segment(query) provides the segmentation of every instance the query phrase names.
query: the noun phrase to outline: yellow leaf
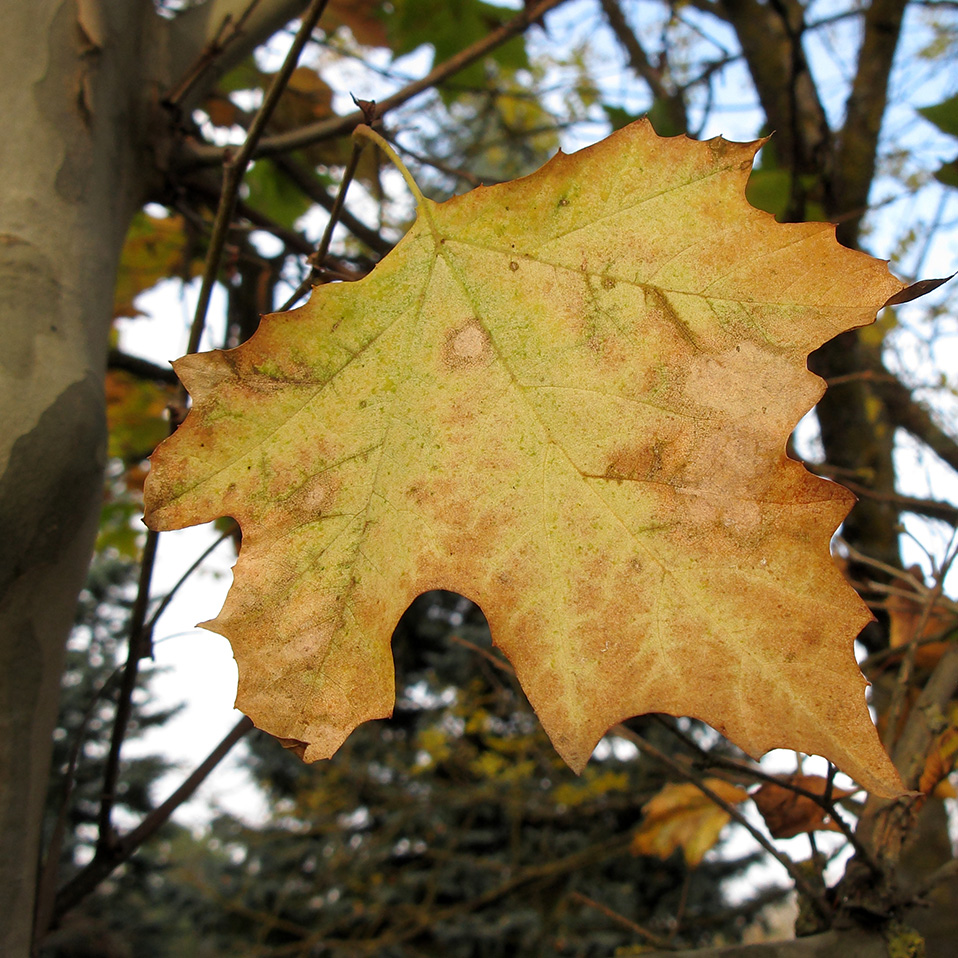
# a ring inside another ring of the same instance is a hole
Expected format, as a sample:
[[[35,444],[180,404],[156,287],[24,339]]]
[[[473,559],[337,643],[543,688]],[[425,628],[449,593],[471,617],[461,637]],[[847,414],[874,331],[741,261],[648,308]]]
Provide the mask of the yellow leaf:
[[[361,282],[318,287],[306,307],[265,318],[252,340],[235,350],[185,357],[175,367],[194,398],[188,420],[156,451],[146,491],[149,523],[156,529],[178,528],[229,513],[241,523],[244,543],[224,610],[206,626],[230,638],[240,670],[239,707],[272,734],[301,741],[307,761],[330,756],[359,722],[390,714],[395,696],[389,638],[412,598],[429,589],[451,589],[477,602],[559,753],[579,771],[606,730],[626,716],[654,711],[700,717],[755,756],[777,746],[825,755],[870,791],[893,795],[901,785],[871,723],[851,643],[870,615],[832,563],[828,541],[854,499],[844,488],[811,475],[785,455],[786,438],[824,388],[805,366],[808,352],[843,330],[866,323],[900,284],[880,261],[839,246],[828,223],[782,224],[746,204],[743,190],[757,145],[658,137],[641,121],[572,156],[559,154],[532,176],[420,207],[416,222],[398,246]]]
[[[951,725],[940,734],[931,747],[918,787],[919,791],[926,795],[940,789],[939,797],[948,797],[947,776],[953,772],[958,764],[958,727]]]
[[[721,831],[730,819],[730,815],[711,801],[701,790],[691,783],[667,785],[643,807],[644,817],[642,824],[635,833],[630,847],[633,853],[666,859],[677,849],[681,849],[688,865],[693,868],[700,863],[706,853],[717,841]],[[718,779],[706,779],[704,784],[728,803],[736,804],[745,801],[749,796],[745,790]]]
[[[143,314],[135,307],[135,298],[161,281],[184,273],[187,266],[187,240],[184,221],[182,216],[155,217],[141,211],[134,217],[121,254],[114,298],[114,317],[134,317]]]

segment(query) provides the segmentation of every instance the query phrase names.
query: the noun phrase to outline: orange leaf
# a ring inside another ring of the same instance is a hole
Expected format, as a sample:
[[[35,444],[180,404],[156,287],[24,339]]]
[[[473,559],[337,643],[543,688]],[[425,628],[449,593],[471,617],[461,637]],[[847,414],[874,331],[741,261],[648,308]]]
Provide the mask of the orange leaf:
[[[810,798],[792,791],[786,784],[778,785],[767,783],[753,793],[752,797],[772,836],[776,838],[788,838],[799,834],[821,830],[841,831],[838,825],[829,817],[827,812]],[[820,776],[794,774],[785,779],[786,783],[796,785],[810,792],[824,796],[828,781]],[[854,790],[832,789],[832,797],[837,800],[854,794]]]
[[[319,286],[305,308],[265,318],[252,340],[235,350],[185,357],[175,367],[194,398],[188,420],[156,452],[146,490],[149,523],[156,529],[178,528],[230,513],[243,527],[243,546],[225,608],[209,626],[230,638],[240,669],[239,706],[269,732],[304,742],[308,761],[330,756],[359,722],[390,714],[394,701],[392,629],[413,598],[430,589],[451,589],[476,601],[561,756],[581,770],[604,731],[627,716],[653,711],[707,720],[753,756],[778,746],[823,754],[876,794],[893,795],[901,786],[868,714],[852,642],[870,615],[832,563],[828,542],[854,498],[841,487],[812,475],[785,454],[787,436],[825,387],[806,367],[807,353],[838,332],[867,322],[900,285],[881,262],[839,246],[829,223],[782,224],[746,203],[743,190],[757,145],[658,137],[644,120],[577,154],[560,154],[533,175],[436,204],[421,198],[416,222],[396,248],[362,282]]]
[[[930,794],[938,788],[955,769],[958,762],[958,728],[951,726],[942,733],[933,744],[917,788],[924,794]]]
[[[677,849],[681,848],[687,864],[691,867],[698,866],[707,851],[718,841],[720,833],[731,817],[692,783],[668,784],[643,807],[644,820],[634,835],[630,847],[633,854],[648,855],[666,859]],[[739,804],[750,797],[744,789],[721,780],[710,778],[703,783],[728,803]]]
[[[958,628],[958,614],[953,605],[940,600],[928,611],[927,607],[933,598],[916,594],[908,596],[897,594],[890,594],[885,604],[889,619],[889,640],[892,648],[902,647],[912,642],[935,637]],[[949,646],[949,642],[941,641],[918,646],[915,651],[915,665],[925,668],[933,668]],[[908,571],[916,578],[923,579],[921,568],[913,565]],[[892,583],[902,589],[908,589],[908,583],[902,579]]]

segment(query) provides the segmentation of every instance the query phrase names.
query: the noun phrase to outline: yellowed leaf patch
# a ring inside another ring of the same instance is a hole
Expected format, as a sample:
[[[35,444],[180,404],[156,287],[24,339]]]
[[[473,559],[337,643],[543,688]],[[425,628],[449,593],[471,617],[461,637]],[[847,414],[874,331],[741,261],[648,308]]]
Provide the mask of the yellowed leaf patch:
[[[707,851],[715,845],[724,827],[732,817],[692,783],[668,784],[643,807],[643,822],[634,834],[630,847],[633,853],[666,859],[679,847],[688,865],[692,867],[699,865]],[[748,799],[749,795],[744,789],[718,779],[706,779],[704,784],[728,804],[738,804]]]
[[[276,736],[299,741],[307,761],[330,756],[358,723],[390,714],[395,699],[390,634],[411,599],[428,589],[453,589],[478,603],[559,753],[578,770],[608,727],[636,713],[659,712],[700,717],[754,755],[778,746],[824,755],[867,788],[887,796],[901,786],[870,721],[851,643],[870,615],[831,562],[828,541],[854,499],[845,489],[812,475],[784,454],[789,431],[822,394],[823,383],[806,369],[807,353],[843,330],[866,323],[900,285],[881,262],[839,246],[828,223],[782,224],[746,204],[743,191],[757,145],[658,137],[644,120],[583,151],[557,156],[532,176],[420,207],[416,222],[394,251],[361,282],[321,287],[299,311],[266,317],[252,340],[235,350],[186,357],[174,365],[195,403],[185,423],[156,453],[147,487],[148,522],[156,529],[174,529],[229,514],[243,527],[243,547],[225,608],[208,626],[230,638],[240,670],[239,707]]]

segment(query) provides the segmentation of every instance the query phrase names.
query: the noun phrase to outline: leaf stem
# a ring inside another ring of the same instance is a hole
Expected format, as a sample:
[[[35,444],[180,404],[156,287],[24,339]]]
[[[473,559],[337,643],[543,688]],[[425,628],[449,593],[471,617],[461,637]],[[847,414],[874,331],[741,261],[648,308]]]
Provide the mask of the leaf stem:
[[[389,159],[402,175],[415,198],[418,206],[422,208],[425,204],[426,199],[421,192],[415,180],[393,147],[378,133],[366,124],[358,124],[354,130],[352,135],[354,139],[365,138],[377,146]]]
[[[352,152],[347,166],[345,170],[322,237],[316,249],[308,258],[309,269],[307,275],[284,304],[280,308],[279,312],[285,312],[290,309],[312,288],[314,279],[319,275],[319,271],[325,263],[334,230],[343,212],[346,193],[355,175],[364,144],[358,139],[354,139]]]

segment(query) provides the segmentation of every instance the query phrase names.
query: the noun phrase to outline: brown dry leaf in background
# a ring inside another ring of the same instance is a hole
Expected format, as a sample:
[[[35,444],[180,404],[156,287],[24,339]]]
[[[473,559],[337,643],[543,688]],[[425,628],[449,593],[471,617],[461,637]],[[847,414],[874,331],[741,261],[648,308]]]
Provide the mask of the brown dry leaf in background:
[[[765,784],[751,795],[772,836],[776,838],[788,838],[800,834],[820,830],[842,831],[829,816],[827,812],[810,798],[796,793],[785,785],[792,784],[823,797],[827,787],[827,780],[820,776],[795,774],[787,777],[784,785]],[[831,795],[836,801],[854,794],[854,790],[833,788]]]
[[[958,614],[953,603],[941,597],[936,600],[934,596],[915,593],[909,596],[895,593],[889,595],[885,605],[889,618],[889,640],[891,648],[901,648],[912,642],[935,638],[958,628]],[[915,650],[915,664],[922,668],[933,668],[950,645],[947,641],[920,644]],[[920,566],[912,566],[908,571],[921,582],[924,578]],[[910,588],[906,580],[897,580],[891,584],[904,591]],[[932,609],[926,608],[933,602]]]

